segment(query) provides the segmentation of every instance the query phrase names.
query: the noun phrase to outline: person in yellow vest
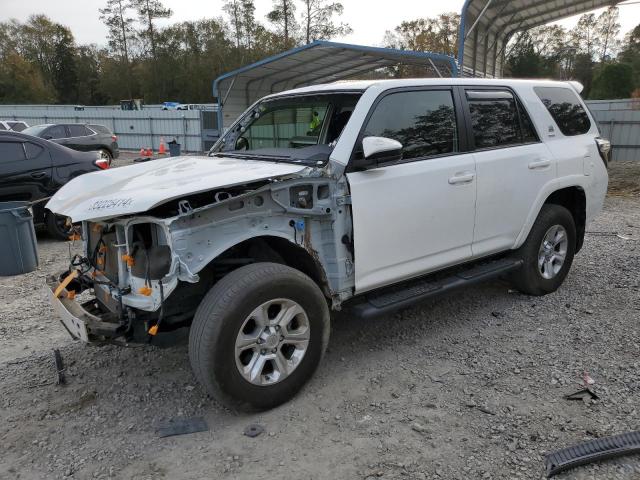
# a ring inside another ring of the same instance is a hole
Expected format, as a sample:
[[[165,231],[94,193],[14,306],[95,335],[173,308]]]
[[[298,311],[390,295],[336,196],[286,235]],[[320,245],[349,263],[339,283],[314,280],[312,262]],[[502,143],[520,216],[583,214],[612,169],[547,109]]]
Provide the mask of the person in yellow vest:
[[[320,127],[322,122],[321,121],[319,115],[317,111],[313,111],[313,114],[311,122],[310,122],[308,135],[311,135],[316,134]]]

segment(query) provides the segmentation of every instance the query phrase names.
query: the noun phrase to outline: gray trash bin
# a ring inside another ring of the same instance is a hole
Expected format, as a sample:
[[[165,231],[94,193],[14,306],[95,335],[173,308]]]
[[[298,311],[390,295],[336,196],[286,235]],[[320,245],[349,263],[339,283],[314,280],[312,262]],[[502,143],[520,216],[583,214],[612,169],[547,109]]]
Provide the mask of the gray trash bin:
[[[181,152],[181,144],[173,142],[168,142],[169,152],[171,157],[180,156]]]
[[[30,211],[28,202],[0,202],[0,276],[8,276],[22,274],[37,270],[38,264],[37,241],[34,228],[33,217]]]

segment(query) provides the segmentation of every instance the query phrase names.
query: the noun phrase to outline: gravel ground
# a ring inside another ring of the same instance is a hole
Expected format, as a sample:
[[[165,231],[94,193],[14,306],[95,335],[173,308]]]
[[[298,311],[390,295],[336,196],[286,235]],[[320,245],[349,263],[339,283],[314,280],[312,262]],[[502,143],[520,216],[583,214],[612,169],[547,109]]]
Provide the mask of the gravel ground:
[[[317,374],[294,400],[270,412],[247,415],[226,410],[207,397],[190,372],[185,331],[164,335],[157,346],[128,347],[84,345],[67,338],[41,291],[45,275],[65,269],[69,246],[40,235],[40,271],[0,281],[0,478],[247,479],[277,478],[338,479],[485,479],[544,478],[543,454],[577,442],[638,429],[640,310],[640,200],[636,183],[631,189],[613,188],[603,212],[589,228],[585,245],[564,285],[555,293],[538,299],[513,292],[502,282],[485,284],[379,320],[365,321],[340,314],[333,319],[331,344]],[[560,475],[558,479],[640,479],[640,456],[630,456],[585,467]],[[162,420],[203,415],[210,431],[159,439],[155,430]],[[563,396],[580,388],[584,370],[596,381],[594,388],[601,399],[588,403],[564,400]],[[640,177],[640,163],[612,165],[612,184]],[[52,350],[59,347],[66,365],[67,386],[56,386]],[[266,432],[254,439],[242,435],[244,428],[252,422],[264,425]]]

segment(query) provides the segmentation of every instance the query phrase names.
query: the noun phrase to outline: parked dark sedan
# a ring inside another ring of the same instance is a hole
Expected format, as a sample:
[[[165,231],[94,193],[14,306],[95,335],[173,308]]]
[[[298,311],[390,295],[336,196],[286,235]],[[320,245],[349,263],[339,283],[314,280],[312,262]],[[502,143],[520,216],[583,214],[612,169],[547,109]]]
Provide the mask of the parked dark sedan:
[[[24,201],[33,202],[34,223],[45,225],[53,237],[67,240],[70,229],[66,222],[66,218],[55,215],[43,208],[47,198],[51,196],[68,181],[82,174],[109,168],[108,160],[99,157],[96,152],[79,152],[33,136],[15,132],[0,131],[0,202],[9,201]]]
[[[66,123],[64,124],[46,124],[29,127],[22,132],[23,133],[39,137],[65,146],[72,149],[80,151],[98,151],[103,159],[108,160],[110,165],[112,158],[118,158],[119,154],[119,149],[116,136],[105,126],[96,124],[90,124]]]

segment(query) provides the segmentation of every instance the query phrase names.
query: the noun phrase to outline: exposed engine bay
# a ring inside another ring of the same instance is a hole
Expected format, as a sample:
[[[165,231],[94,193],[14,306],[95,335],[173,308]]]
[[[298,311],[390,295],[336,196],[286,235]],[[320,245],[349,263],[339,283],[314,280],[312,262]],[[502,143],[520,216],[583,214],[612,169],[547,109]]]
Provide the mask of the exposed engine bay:
[[[352,294],[354,280],[349,208],[345,183],[332,181],[317,174],[313,176],[261,181],[188,195],[163,203],[139,215],[126,215],[108,219],[82,221],[83,256],[75,256],[71,261],[70,270],[54,281],[63,281],[70,272],[76,272],[64,289],[72,298],[90,288],[95,296],[81,306],[90,316],[85,321],[88,341],[121,337],[128,341],[145,339],[159,330],[168,330],[189,324],[200,301],[214,283],[235,268],[259,261],[293,264],[316,279],[336,308]]]

